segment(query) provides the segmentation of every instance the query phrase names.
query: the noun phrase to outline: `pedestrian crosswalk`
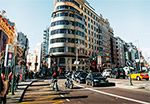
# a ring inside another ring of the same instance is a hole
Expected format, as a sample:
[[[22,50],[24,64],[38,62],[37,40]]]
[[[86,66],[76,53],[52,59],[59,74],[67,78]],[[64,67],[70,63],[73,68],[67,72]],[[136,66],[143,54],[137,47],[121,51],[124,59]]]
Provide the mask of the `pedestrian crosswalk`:
[[[20,103],[25,104],[61,104],[66,101],[64,100],[55,100],[55,98],[60,97],[60,95],[54,91],[52,91],[48,84],[45,83],[47,82],[42,81],[44,82],[37,82],[33,83],[33,85],[28,88],[26,92],[22,102]]]

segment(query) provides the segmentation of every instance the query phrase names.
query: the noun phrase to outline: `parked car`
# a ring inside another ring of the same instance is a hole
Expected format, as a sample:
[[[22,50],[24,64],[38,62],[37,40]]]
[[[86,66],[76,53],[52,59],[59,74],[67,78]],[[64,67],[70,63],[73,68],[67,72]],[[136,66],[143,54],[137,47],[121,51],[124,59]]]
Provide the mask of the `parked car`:
[[[96,72],[92,72],[94,73],[89,73],[86,78],[86,84],[88,85],[92,85],[93,87],[99,85],[104,84],[108,84],[108,82],[107,77],[103,77],[100,73]]]
[[[111,77],[111,75],[112,69],[104,69],[103,73],[102,71],[102,76],[107,77]]]
[[[147,73],[144,71],[133,71],[135,72],[131,72],[131,79],[134,79],[139,80],[144,79],[149,80],[149,76],[148,73]],[[129,76],[129,75],[128,74],[128,76]]]
[[[126,77],[125,72],[123,68],[114,68],[116,69],[112,70],[111,77],[118,79],[122,77],[124,79],[125,79],[125,75]]]
[[[75,78],[75,82],[76,81],[80,83],[85,83],[85,78],[87,77],[87,73],[85,72],[78,72]]]

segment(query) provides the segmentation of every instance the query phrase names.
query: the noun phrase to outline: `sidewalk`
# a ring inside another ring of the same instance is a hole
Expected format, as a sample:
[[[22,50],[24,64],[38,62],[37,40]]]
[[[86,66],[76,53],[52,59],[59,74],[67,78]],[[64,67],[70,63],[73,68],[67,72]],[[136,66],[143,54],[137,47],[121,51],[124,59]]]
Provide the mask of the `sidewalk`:
[[[15,92],[15,95],[11,95],[13,94],[10,92],[9,93],[7,96],[7,104],[15,104],[20,102],[18,101],[21,101],[24,95],[25,90],[34,82],[38,80],[36,79],[27,79],[27,81],[25,82],[20,82],[18,86],[18,88]]]
[[[130,86],[129,84],[129,80],[127,79],[120,79],[122,80],[116,79],[109,79],[110,82],[114,82],[116,87],[122,88],[133,89],[139,89],[145,91],[150,91],[150,81],[143,81],[145,80],[141,81],[132,80],[133,86]]]

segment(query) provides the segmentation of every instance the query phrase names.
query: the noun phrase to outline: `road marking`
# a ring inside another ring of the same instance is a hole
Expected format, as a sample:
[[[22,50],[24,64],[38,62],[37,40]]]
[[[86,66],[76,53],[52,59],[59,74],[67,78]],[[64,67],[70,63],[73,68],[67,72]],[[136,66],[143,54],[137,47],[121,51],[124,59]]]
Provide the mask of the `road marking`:
[[[37,97],[42,97],[34,100],[37,100],[35,101],[42,100],[53,97],[57,97],[59,95],[51,95],[47,96],[35,96]]]
[[[35,94],[33,95],[40,94],[45,94],[50,93],[54,93],[54,91],[50,91],[52,92],[36,92],[30,93],[26,93],[26,95],[32,95]]]
[[[25,102],[21,102],[25,104],[34,103],[48,103],[57,104],[65,102],[63,101],[36,101],[30,102],[32,101],[29,101]]]
[[[83,86],[77,84],[73,84],[79,87],[81,87],[85,89],[89,90],[103,94],[108,95],[113,97],[117,97],[123,99],[135,102],[143,104],[150,104],[149,102],[146,102],[134,99],[130,98],[117,95],[105,92],[97,90]]]
[[[67,99],[65,100],[69,102],[71,100]],[[65,96],[61,95],[59,96],[63,97]]]
[[[57,97],[59,95],[46,95],[40,96],[36,96],[32,95],[34,96],[29,95],[24,97]]]

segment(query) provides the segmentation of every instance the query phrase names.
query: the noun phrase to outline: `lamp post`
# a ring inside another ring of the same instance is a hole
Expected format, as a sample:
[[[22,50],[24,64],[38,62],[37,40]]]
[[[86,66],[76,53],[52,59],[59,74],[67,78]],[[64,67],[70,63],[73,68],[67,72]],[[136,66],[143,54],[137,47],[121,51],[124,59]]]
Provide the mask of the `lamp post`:
[[[78,60],[78,51],[79,47],[76,47],[76,70],[78,70],[78,62],[77,64]]]
[[[132,86],[133,86],[131,78],[131,72],[130,67],[132,63],[131,62],[129,59],[129,53],[128,54],[128,58],[127,65],[129,69],[129,85]],[[129,51],[130,53],[131,52],[132,48],[130,48]]]
[[[140,49],[139,40],[135,40],[134,42],[137,42],[138,50],[137,49],[138,53],[138,56],[139,60],[138,64],[139,63],[138,65],[141,72],[141,65],[140,67],[141,60]]]

